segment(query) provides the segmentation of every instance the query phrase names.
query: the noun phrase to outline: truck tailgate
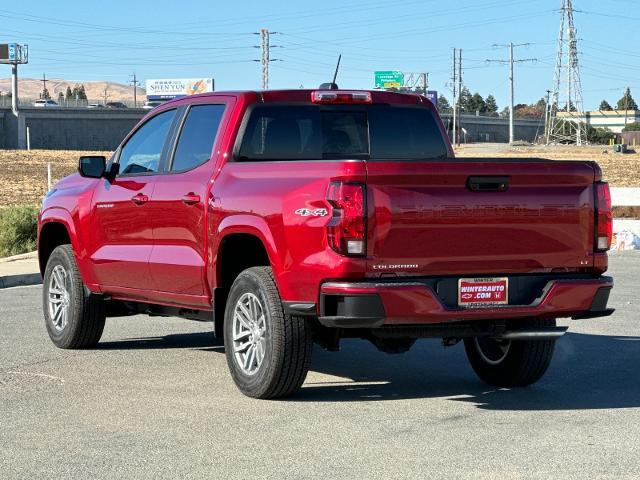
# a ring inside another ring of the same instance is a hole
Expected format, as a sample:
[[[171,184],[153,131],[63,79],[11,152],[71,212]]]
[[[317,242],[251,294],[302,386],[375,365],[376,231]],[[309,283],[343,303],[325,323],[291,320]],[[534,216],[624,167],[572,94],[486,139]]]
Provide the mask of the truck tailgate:
[[[594,213],[594,182],[597,166],[590,162],[563,162],[528,159],[451,159],[439,161],[414,162],[400,161],[367,161],[367,270],[369,274],[424,275],[455,275],[576,271],[593,265]]]

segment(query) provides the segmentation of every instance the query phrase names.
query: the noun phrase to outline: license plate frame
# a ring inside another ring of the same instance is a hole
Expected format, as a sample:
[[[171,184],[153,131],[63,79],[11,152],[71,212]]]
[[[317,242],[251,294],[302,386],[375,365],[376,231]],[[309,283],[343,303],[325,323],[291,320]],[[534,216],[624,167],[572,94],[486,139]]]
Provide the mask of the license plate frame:
[[[509,277],[473,277],[471,278],[459,278],[457,294],[458,306],[462,308],[489,308],[499,306],[508,305],[509,297],[508,295]],[[463,287],[478,287],[477,289],[471,288],[465,288],[464,292]]]

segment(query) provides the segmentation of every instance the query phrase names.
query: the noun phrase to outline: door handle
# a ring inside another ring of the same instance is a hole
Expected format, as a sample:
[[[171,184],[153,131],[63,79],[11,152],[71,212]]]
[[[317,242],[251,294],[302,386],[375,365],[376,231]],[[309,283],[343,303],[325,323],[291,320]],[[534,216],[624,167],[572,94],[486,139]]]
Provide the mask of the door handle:
[[[141,193],[137,194],[131,198],[131,201],[137,205],[142,205],[148,202],[149,198],[148,196]]]
[[[477,192],[503,192],[508,190],[510,178],[507,176],[470,176],[467,181],[467,188],[472,191]]]
[[[190,192],[182,197],[182,202],[188,205],[192,205],[196,204],[200,202],[200,196],[192,192]]]

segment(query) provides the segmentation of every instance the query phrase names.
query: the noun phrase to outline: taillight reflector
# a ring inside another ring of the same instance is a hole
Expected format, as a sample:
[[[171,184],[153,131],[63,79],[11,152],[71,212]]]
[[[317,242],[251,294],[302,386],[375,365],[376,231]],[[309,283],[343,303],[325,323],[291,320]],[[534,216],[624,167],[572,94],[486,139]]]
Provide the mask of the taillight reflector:
[[[337,252],[344,255],[365,255],[365,196],[364,185],[351,183],[331,182],[327,194],[327,199],[333,209],[332,218],[327,227],[327,236],[330,247]]]
[[[611,198],[609,186],[607,182],[596,182],[595,186],[596,190],[596,200],[595,251],[606,251],[610,249],[612,238],[612,221]]]
[[[311,92],[311,99],[313,103],[328,104],[360,103],[372,103],[371,92],[354,91],[344,91],[320,90]]]

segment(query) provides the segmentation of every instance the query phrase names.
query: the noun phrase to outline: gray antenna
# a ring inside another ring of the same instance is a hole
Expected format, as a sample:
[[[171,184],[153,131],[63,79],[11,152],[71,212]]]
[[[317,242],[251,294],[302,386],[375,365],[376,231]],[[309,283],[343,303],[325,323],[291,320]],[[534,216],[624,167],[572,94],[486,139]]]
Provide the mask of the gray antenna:
[[[335,71],[332,83],[336,85],[336,81],[339,68],[341,59],[341,54],[339,54],[339,55]]]

